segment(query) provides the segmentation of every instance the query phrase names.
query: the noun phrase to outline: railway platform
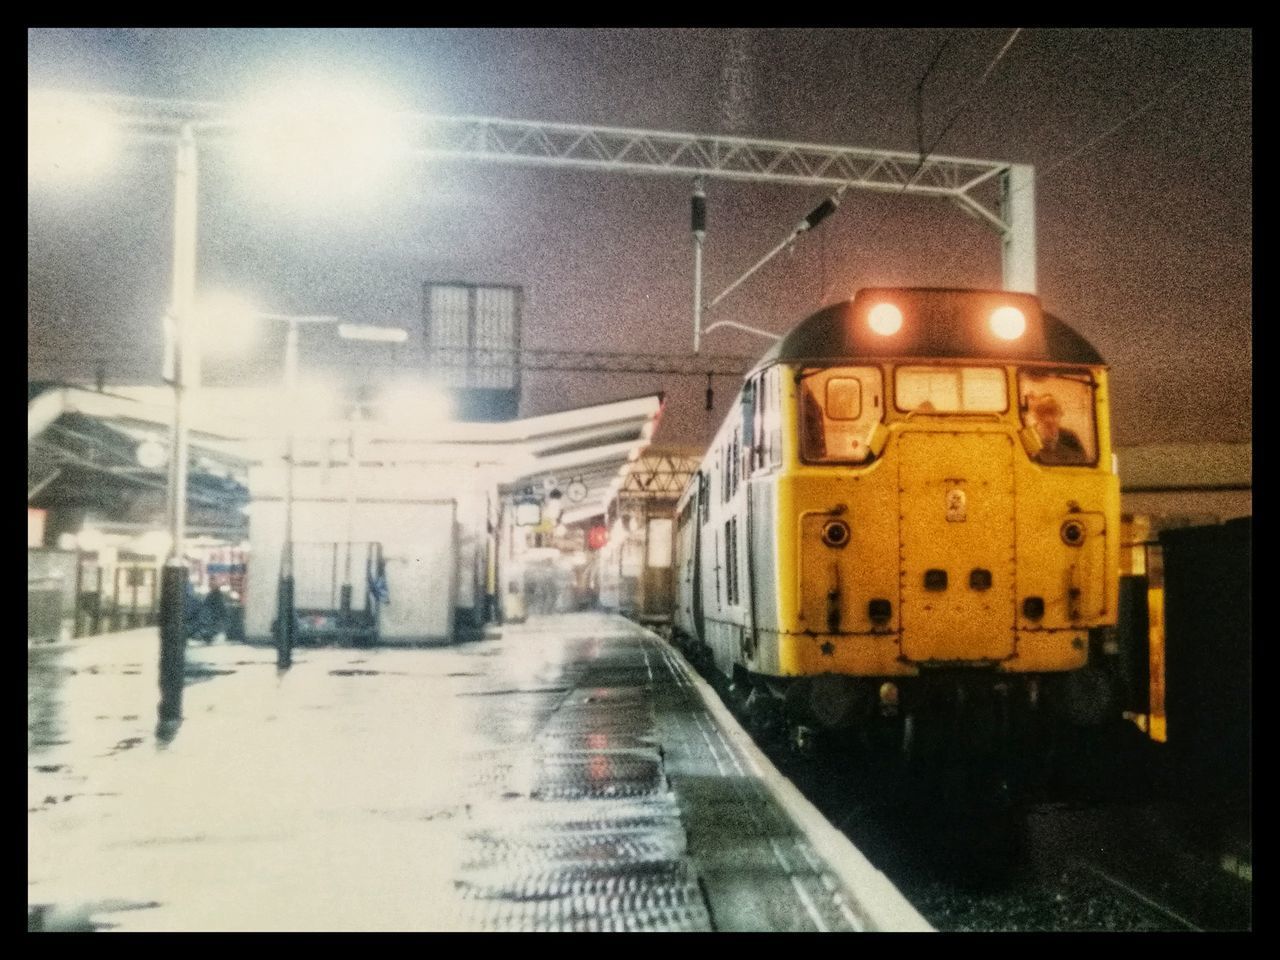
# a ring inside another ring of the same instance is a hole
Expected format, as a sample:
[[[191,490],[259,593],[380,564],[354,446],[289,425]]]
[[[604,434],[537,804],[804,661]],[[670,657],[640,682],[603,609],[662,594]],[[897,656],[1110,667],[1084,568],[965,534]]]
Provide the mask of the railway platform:
[[[477,641],[443,648],[298,648],[290,671],[276,671],[274,649],[222,642],[189,646],[182,724],[162,737],[155,728],[158,638],[153,628],[28,648],[28,917],[32,930],[213,931],[926,931],[930,927],[886,879],[773,768],[693,670],[660,638],[616,616],[576,614],[538,618]]]

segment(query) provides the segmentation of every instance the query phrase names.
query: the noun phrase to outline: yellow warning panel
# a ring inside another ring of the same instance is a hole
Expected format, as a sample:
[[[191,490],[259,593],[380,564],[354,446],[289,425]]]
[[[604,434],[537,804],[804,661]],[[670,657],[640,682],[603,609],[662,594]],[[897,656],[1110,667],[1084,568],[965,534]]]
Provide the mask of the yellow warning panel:
[[[1165,641],[1164,618],[1164,587],[1151,587],[1148,592],[1150,703],[1149,735],[1155,742],[1166,742],[1167,736],[1165,705]]]

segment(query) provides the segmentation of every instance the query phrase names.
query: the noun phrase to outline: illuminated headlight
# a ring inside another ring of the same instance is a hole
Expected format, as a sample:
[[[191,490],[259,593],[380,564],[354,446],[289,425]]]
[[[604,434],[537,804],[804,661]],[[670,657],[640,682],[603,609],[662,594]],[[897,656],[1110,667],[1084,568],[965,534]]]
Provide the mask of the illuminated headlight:
[[[1061,525],[1060,534],[1063,542],[1070,546],[1077,547],[1082,545],[1085,539],[1086,533],[1084,525],[1080,522],[1076,520],[1068,520]]]
[[[884,682],[879,689],[879,699],[882,707],[897,709],[899,703],[899,691],[896,685],[891,682]]]
[[[1019,338],[1025,333],[1027,325],[1025,315],[1018,309],[1011,306],[1003,306],[995,310],[990,316],[990,326],[995,335],[1002,339],[1011,341]]]
[[[901,310],[892,303],[880,303],[870,309],[868,316],[868,321],[872,330],[880,335],[889,336],[898,332],[902,328],[903,318]]]

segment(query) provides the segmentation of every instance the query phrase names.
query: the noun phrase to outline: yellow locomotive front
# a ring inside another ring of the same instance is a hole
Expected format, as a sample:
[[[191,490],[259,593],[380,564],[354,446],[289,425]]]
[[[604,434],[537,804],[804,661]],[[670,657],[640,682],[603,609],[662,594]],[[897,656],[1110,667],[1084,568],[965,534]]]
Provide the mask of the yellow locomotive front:
[[[1119,485],[1111,450],[1107,374],[1101,358],[1087,342],[1025,293],[873,288],[809,318],[778,344],[748,378],[741,407],[742,462],[711,452],[708,463],[744,475],[743,494],[701,511],[711,530],[740,519],[743,543],[702,544],[702,568],[718,573],[740,565],[745,586],[739,617],[701,578],[702,632],[723,670],[730,663],[826,726],[844,725],[943,676],[1021,689],[1036,700],[1042,680],[1052,687],[1088,664],[1091,632],[1115,623],[1118,591]],[[1095,701],[1068,705],[1078,714],[1106,708]],[[1086,683],[1062,691],[1062,700],[1096,688]]]

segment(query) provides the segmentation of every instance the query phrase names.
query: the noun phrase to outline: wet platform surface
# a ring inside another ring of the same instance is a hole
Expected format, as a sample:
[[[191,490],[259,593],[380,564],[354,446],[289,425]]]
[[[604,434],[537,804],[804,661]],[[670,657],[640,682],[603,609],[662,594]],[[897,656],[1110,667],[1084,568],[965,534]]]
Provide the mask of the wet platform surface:
[[[288,673],[278,674],[271,649],[221,643],[189,647],[183,724],[170,742],[158,741],[155,729],[157,637],[153,628],[29,650],[28,897],[31,929],[206,930],[658,931],[928,929],[885,880],[793,794],[679,656],[658,638],[616,616],[580,614],[535,619],[478,642],[426,649],[301,649]]]

